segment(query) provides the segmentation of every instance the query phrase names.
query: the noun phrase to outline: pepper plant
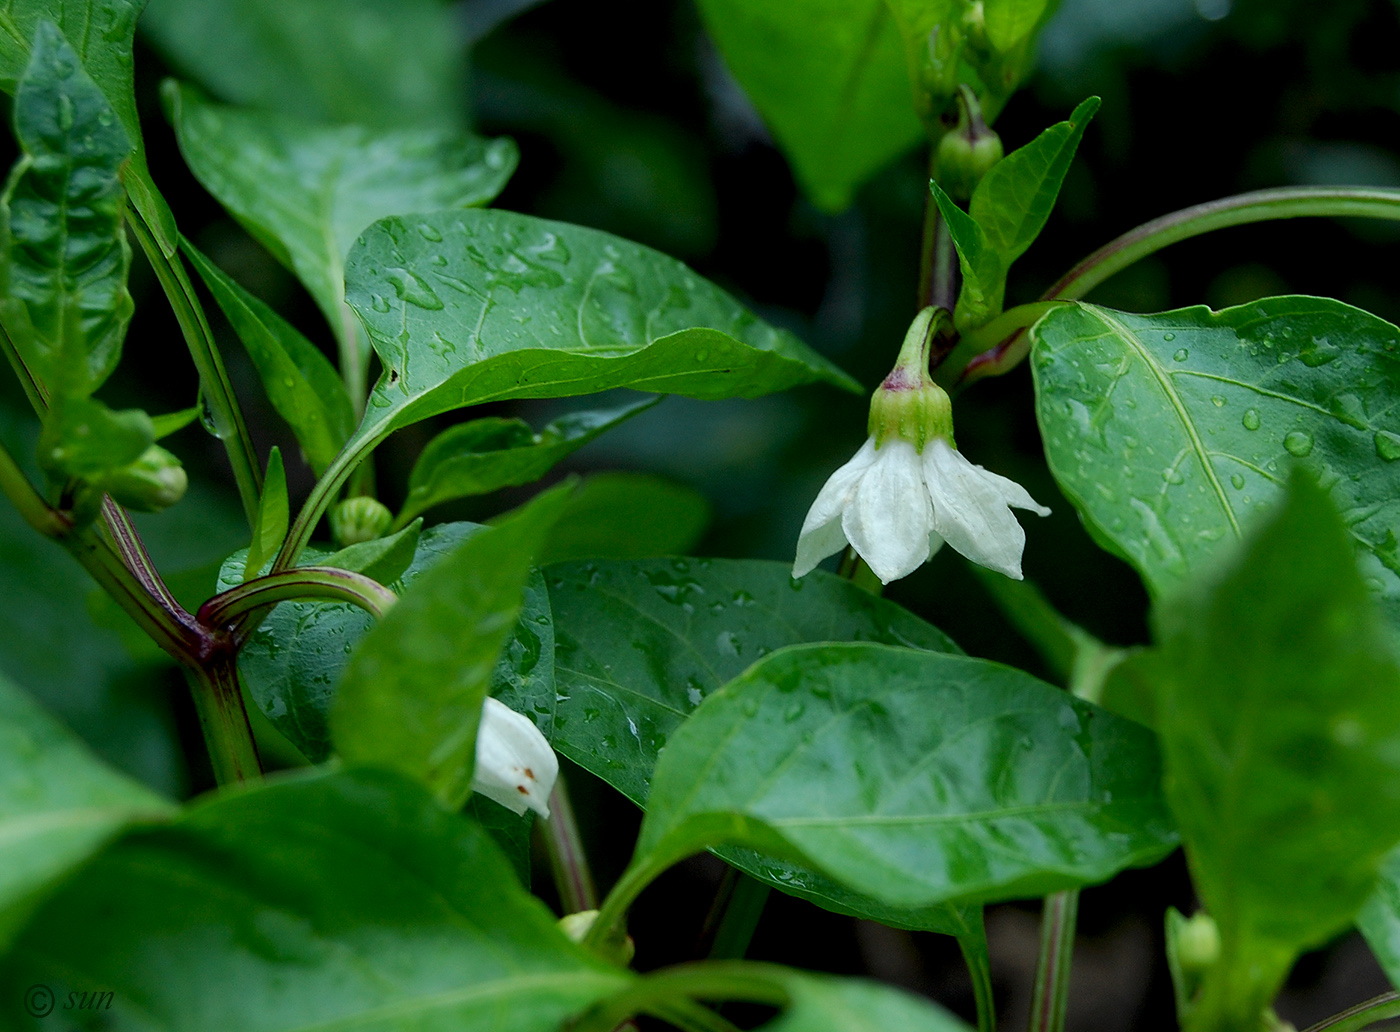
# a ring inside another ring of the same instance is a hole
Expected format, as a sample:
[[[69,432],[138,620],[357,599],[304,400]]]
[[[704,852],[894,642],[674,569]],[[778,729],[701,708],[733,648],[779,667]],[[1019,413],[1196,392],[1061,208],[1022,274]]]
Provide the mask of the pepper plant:
[[[997,1028],[983,907],[1044,898],[1032,1032],[1063,1029],[1079,891],[1184,850],[1200,908],[1162,915],[1180,1025],[1191,1032],[1281,1029],[1271,1006],[1297,957],[1357,925],[1392,980],[1400,977],[1400,554],[1400,328],[1340,301],[1299,295],[1141,315],[1078,301],[1109,276],[1178,241],[1244,223],[1315,215],[1400,220],[1400,190],[1328,187],[1266,190],[1163,215],[1092,252],[1033,303],[1005,308],[1008,275],[1045,226],[1099,99],[1029,139],[1003,141],[992,127],[1027,75],[1054,0],[698,0],[705,27],[818,207],[838,211],[879,167],[916,145],[929,155],[928,193],[903,342],[892,340],[867,423],[848,428],[854,456],[817,495],[789,562],[680,555],[696,538],[659,493],[623,476],[531,487],[581,447],[674,395],[707,400],[868,387],[677,260],[611,233],[491,207],[520,161],[513,141],[469,133],[454,10],[433,0],[154,0],[141,28],[180,73],[160,94],[188,172],[300,282],[324,318],[315,342],[184,236],[158,185],[178,170],[149,166],[134,93],[133,43],[143,0],[15,0],[0,17],[0,72],[20,153],[0,203],[0,345],[33,413],[6,422],[0,489],[27,526],[23,549],[56,542],[104,593],[96,606],[183,670],[217,788],[182,804],[116,771],[10,680],[0,680],[0,1001],[6,1027],[179,1030],[422,1029],[606,1032],[615,1029],[952,1032],[964,1022],[935,1003],[890,986],[742,959],[770,889],[840,914],[953,937],[968,964],[981,1032]],[[1016,481],[976,464],[978,440],[954,431],[980,380],[1024,371],[1029,366],[1048,470],[1098,544],[1134,567],[1152,596],[1150,646],[1111,648],[1062,617],[1020,575],[1026,536],[1012,509],[1049,513]],[[187,504],[188,477],[169,435],[197,419],[218,437],[247,522],[212,591],[193,599],[152,560],[132,515]],[[1063,684],[965,653],[934,625],[880,595],[946,544],[984,568],[1007,621],[1043,649]],[[661,968],[634,954],[628,915],[659,874],[707,850],[729,865],[713,944],[692,962]],[[197,405],[154,413],[98,397],[119,362],[143,361],[131,324],[133,247],[172,310],[200,385]],[[576,778],[597,777],[645,812],[630,864],[600,898],[558,759]],[[213,325],[236,333],[264,396],[300,447],[258,453]],[[401,498],[380,490],[387,438],[449,412],[462,417],[420,447]],[[622,391],[538,427],[481,405]],[[479,524],[434,519],[446,503],[512,487],[528,500]],[[530,891],[532,837],[549,859],[560,914]],[[1392,994],[1339,1015],[1330,1027],[1354,1029],[1400,1012]]]

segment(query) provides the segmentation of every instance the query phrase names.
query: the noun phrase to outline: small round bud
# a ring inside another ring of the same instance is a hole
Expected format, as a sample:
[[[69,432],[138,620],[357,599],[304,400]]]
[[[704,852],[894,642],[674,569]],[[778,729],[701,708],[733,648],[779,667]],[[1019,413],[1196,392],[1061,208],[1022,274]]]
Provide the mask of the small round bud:
[[[1183,971],[1194,972],[1203,971],[1212,966],[1218,961],[1221,950],[1220,935],[1215,921],[1206,912],[1199,912],[1182,924],[1176,934],[1177,959]]]
[[[383,536],[392,524],[393,516],[389,509],[374,498],[366,496],[358,496],[343,500],[330,511],[329,518],[332,534],[339,547],[375,540]]]
[[[1003,145],[998,135],[985,124],[978,101],[971,91],[963,87],[958,93],[959,121],[957,127],[945,134],[939,143],[936,156],[936,177],[940,186],[955,200],[965,202],[970,199],[974,190],[983,177],[1004,155]]]
[[[161,511],[179,501],[187,490],[188,479],[179,459],[164,448],[154,444],[149,446],[135,462],[97,478],[92,485],[111,495],[118,503],[138,511],[153,512]]]

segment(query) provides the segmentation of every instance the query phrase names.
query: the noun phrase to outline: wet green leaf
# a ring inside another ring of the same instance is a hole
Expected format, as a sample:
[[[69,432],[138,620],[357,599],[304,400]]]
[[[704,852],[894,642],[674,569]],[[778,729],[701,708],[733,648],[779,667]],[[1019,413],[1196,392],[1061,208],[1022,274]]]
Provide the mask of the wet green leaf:
[[[260,574],[276,553],[286,535],[289,523],[289,505],[285,473],[279,447],[274,446],[269,455],[262,492],[254,524],[251,543],[244,561],[243,580],[246,581]]]
[[[756,4],[742,0],[700,0],[701,13],[728,66],[761,113],[794,166],[796,177],[817,205],[832,212],[848,207],[855,189],[874,172],[924,139],[924,131],[914,112],[900,33],[883,0],[802,0],[780,4]]]
[[[565,485],[539,496],[501,522],[473,535],[423,573],[357,646],[341,676],[331,715],[332,736],[338,751],[347,762],[370,764],[397,770],[420,779],[450,806],[460,806],[470,793],[477,727],[494,671],[522,612],[524,592],[537,551],[564,509],[571,486]]]
[[[1014,669],[967,657],[866,643],[797,645],[761,660],[706,701],[668,740],[657,764],[634,864],[651,871],[710,845],[739,844],[803,862],[855,890],[894,906],[919,907],[950,900],[987,901],[1021,898],[1105,880],[1124,868],[1154,863],[1173,849],[1177,840],[1160,789],[1160,761],[1151,733]]]
[[[585,478],[570,500],[567,512],[551,533],[541,557],[542,564],[583,559],[634,559],[665,555],[684,555],[692,552],[711,523],[713,509],[704,495],[692,488],[656,476],[621,472],[595,474]]]
[[[227,102],[241,106],[279,112],[322,123],[352,123],[392,129],[424,125],[456,129],[464,123],[467,96],[464,39],[450,6],[432,0],[259,0],[151,0],[141,21],[144,36],[176,67]]]
[[[364,771],[281,779],[246,791],[222,793],[190,807],[171,827],[128,836],[85,869],[42,910],[0,972],[0,991],[17,1002],[32,983],[48,984],[61,1002],[69,990],[112,992],[109,1020],[116,1026],[187,1032],[229,1027],[284,1032],[315,1027],[351,1027],[376,1032],[437,1028],[474,1032],[555,1032],[569,1015],[622,988],[630,976],[590,957],[559,933],[548,910],[522,889],[482,828],[440,808],[422,788],[388,773]]]
[[[1082,304],[1052,311],[1032,329],[1038,417],[1052,473],[1098,541],[1133,564],[1154,594],[1161,594],[1202,567],[1224,542],[1239,538],[1252,514],[1280,499],[1289,467],[1300,464],[1319,477],[1343,516],[1361,559],[1364,576],[1393,622],[1400,619],[1400,411],[1392,403],[1400,391],[1400,328],[1333,299],[1280,296],[1217,312],[1200,307],[1153,315],[1133,315]]]
[[[503,188],[518,160],[514,142],[504,138],[489,140],[455,130],[406,127],[403,120],[379,130],[354,125],[326,126],[263,111],[242,110],[210,103],[189,87],[171,83],[165,93],[183,156],[200,182],[256,238],[303,282],[331,326],[343,337],[349,316],[343,307],[346,257],[357,237],[377,220],[390,215],[486,204]]]
[[[107,98],[84,69],[77,55],[51,22],[44,21],[36,28],[32,58],[17,88],[14,107],[16,132],[24,154],[9,178],[0,207],[0,319],[22,358],[57,397],[86,398],[106,380],[117,364],[133,305],[126,286],[131,257],[123,223],[126,196],[117,173],[133,147]]]
[[[419,454],[409,478],[407,499],[395,522],[402,525],[433,506],[454,499],[488,493],[503,487],[527,484],[540,478],[562,459],[616,425],[656,404],[660,398],[649,398],[613,409],[580,411],[558,418],[535,433],[524,420],[489,416],[449,428],[431,440]]]
[[[1270,1003],[1297,954],[1322,944],[1350,923],[1375,884],[1378,865],[1400,837],[1400,667],[1386,629],[1356,567],[1353,541],[1325,494],[1301,471],[1293,476],[1283,504],[1252,532],[1243,546],[1191,581],[1153,611],[1155,651],[1148,672],[1155,694],[1158,731],[1163,745],[1166,793],[1182,835],[1197,892],[1220,928],[1221,962],[1208,971],[1196,1006],[1203,1028],[1242,1027]]]
[[[966,332],[981,326],[1001,312],[1004,300],[1007,266],[981,226],[949,197],[936,182],[930,180],[930,188],[956,247],[963,278],[955,313],[956,324],[961,331]]]
[[[317,565],[326,565],[361,573],[385,585],[392,583],[404,575],[413,562],[420,541],[422,522],[419,518],[395,533],[385,537],[350,545],[318,561]]]
[[[136,461],[155,439],[155,427],[150,417],[140,409],[115,411],[95,399],[83,397],[54,398],[54,404],[45,415],[38,448],[41,465],[61,483],[68,477],[92,478]]]
[[[315,474],[321,475],[354,429],[355,419],[352,403],[334,366],[313,344],[259,299],[246,291],[183,238],[180,245],[205,283],[244,346],[259,375],[272,406],[290,425]]]
[[[6,946],[34,909],[61,880],[132,822],[162,819],[174,808],[168,802],[100,762],[75,736],[6,679],[0,675],[0,947]]]

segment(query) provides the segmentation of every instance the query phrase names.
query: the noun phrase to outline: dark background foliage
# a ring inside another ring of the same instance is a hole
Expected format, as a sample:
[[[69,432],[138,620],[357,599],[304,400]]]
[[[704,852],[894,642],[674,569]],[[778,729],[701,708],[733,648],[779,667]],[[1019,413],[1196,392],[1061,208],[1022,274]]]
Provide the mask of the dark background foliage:
[[[874,386],[887,369],[913,310],[925,157],[913,152],[868,182],[851,209],[834,217],[810,206],[686,0],[551,1],[471,0],[459,5],[464,43],[472,43],[471,103],[479,132],[514,136],[522,161],[498,206],[612,230],[683,259]],[[1041,42],[1039,70],[998,122],[1007,149],[1021,145],[1091,92],[1104,96],[1047,230],[1013,272],[1007,304],[1031,300],[1079,257],[1152,216],[1222,195],[1271,185],[1343,183],[1400,187],[1400,4],[1380,0],[1066,0]],[[0,664],[110,759],[165,791],[185,796],[211,786],[188,699],[176,673],[148,651],[131,652],[79,571],[56,549],[23,532],[9,512],[0,516]],[[804,511],[826,476],[864,437],[865,401],[814,388],[761,400],[711,403],[672,399],[579,452],[568,470],[635,469],[663,474],[704,491],[715,509],[703,554],[789,559]],[[1397,233],[1391,228],[1312,219],[1237,229],[1179,245],[1106,283],[1092,299],[1139,312],[1197,304],[1222,307],[1285,292],[1325,294],[1400,319],[1393,275]],[[1093,545],[1046,471],[1033,414],[1029,372],[1023,368],[964,394],[956,409],[959,443],[977,462],[1022,481],[1055,515],[1027,522],[1026,572],[1063,612],[1113,644],[1144,642],[1147,598],[1134,573]],[[1069,1027],[1098,1030],[1175,1028],[1160,935],[1163,908],[1192,906],[1180,856],[1149,872],[1133,872],[1084,895]],[[953,941],[854,922],[775,894],[749,955],[821,970],[869,974],[928,993],[970,1016],[971,992]],[[233,275],[321,343],[329,343],[316,308],[288,273],[231,222],[185,170],[160,108],[161,59],[137,40],[137,86],[154,172],[189,235]],[[172,440],[196,481],[185,502],[144,526],[157,557],[193,599],[212,582],[212,563],[245,542],[219,444],[196,424]],[[970,652],[1047,674],[1036,654],[1007,627],[963,559],[948,550],[887,594],[942,627]],[[132,281],[138,304],[123,367],[105,393],[110,402],[170,411],[193,403],[197,385],[174,321],[138,255]],[[697,859],[665,876],[648,892],[633,921],[644,968],[692,956],[723,865]],[[1364,945],[1354,935],[1300,964],[1280,1009],[1300,1026],[1386,988]],[[987,918],[1004,1023],[1023,1022],[1037,947],[1035,908],[993,907]],[[608,787],[570,771],[600,881],[606,884],[625,864],[638,814]],[[263,398],[250,365],[223,327],[231,369],[260,451],[296,445]],[[381,491],[396,504],[417,449],[458,414],[391,438],[377,456]],[[526,489],[438,510],[437,518],[483,518],[528,496]],[[0,435],[25,441],[22,399],[8,376],[0,398]],[[536,425],[585,401],[513,406]],[[310,487],[309,470],[289,466],[293,495]],[[88,636],[62,615],[75,609],[100,628]]]

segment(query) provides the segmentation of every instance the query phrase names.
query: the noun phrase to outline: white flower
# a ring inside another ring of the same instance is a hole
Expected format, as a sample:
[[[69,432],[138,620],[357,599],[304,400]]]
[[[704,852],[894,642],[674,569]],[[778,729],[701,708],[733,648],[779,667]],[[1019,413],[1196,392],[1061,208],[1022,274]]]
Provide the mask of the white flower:
[[[1016,579],[1021,579],[1021,558],[1025,542],[1024,531],[1009,508],[1013,506],[1048,516],[1050,510],[1037,504],[1021,485],[970,462],[942,435],[931,438],[920,453],[913,442],[893,435],[878,446],[872,435],[850,461],[833,473],[809,510],[799,538],[793,575],[801,578],[825,558],[850,544],[884,584],[908,575],[929,559],[946,541],[969,559]]]
[[[549,744],[530,719],[516,712],[495,699],[489,697],[485,700],[477,736],[475,763],[471,788],[518,814],[532,808],[543,818],[549,818],[548,800],[558,774],[558,759]]]

